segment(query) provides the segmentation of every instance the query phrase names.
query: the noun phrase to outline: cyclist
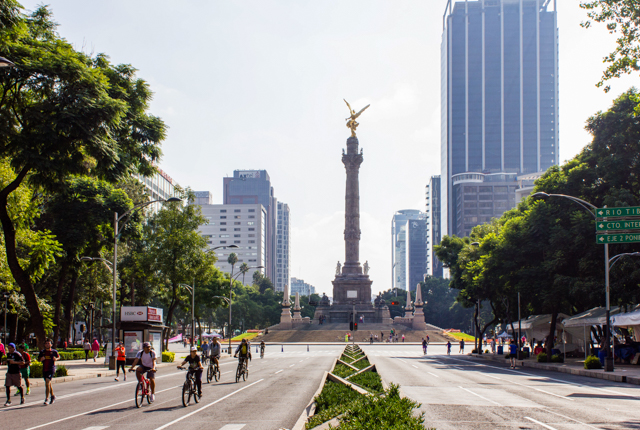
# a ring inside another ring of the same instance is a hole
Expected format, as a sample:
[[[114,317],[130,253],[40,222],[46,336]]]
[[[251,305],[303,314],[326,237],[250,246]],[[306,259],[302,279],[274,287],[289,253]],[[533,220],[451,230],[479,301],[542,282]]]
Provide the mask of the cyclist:
[[[202,353],[202,357],[204,362],[204,359],[208,359],[209,357],[210,350],[210,346],[206,340],[204,341],[203,342],[201,347]]]
[[[238,353],[240,355],[239,359],[239,363],[243,362],[241,361],[246,361],[247,357],[250,361],[251,359],[251,355],[250,346],[248,343],[246,338],[243,338],[240,344],[237,348],[234,355],[234,358],[238,357]],[[248,370],[248,363],[246,363],[247,368]]]
[[[202,380],[203,366],[200,357],[197,353],[197,347],[193,346],[190,350],[190,355],[187,356],[178,368],[183,370],[183,366],[187,363],[189,363],[189,367],[188,371],[195,373],[198,396],[202,398]]]
[[[260,348],[261,358],[264,354],[266,346],[264,342],[264,340],[262,340],[260,344]]]
[[[143,342],[143,349],[138,352],[129,370],[131,373],[138,362],[142,363],[136,370],[136,377],[140,383],[141,382],[143,373],[146,372],[150,384],[151,392],[151,402],[155,401],[155,383],[156,361],[156,355],[155,351],[151,350],[149,342]]]
[[[219,342],[218,338],[213,338],[212,343],[210,347],[210,354],[212,362],[217,366],[219,366],[219,359],[221,355],[221,346]]]

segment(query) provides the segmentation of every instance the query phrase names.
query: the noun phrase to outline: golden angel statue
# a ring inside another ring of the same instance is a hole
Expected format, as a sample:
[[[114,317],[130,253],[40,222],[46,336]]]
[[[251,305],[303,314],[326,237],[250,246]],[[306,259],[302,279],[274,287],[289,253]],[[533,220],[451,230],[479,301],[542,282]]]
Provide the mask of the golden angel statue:
[[[350,113],[350,117],[346,118],[347,122],[346,125],[351,131],[351,135],[352,137],[356,137],[355,131],[359,124],[356,120],[370,105],[370,104],[366,106],[358,112],[356,113],[345,99],[343,99],[347,105],[349,109]]]

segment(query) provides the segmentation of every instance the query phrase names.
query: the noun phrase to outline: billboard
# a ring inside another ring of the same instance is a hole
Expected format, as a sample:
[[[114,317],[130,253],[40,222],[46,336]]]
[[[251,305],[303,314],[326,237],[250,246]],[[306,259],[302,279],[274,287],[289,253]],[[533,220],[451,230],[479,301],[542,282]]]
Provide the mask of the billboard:
[[[260,171],[254,170],[250,170],[252,171],[238,171],[238,177],[241,178],[260,178]]]
[[[123,306],[121,309],[121,321],[134,321],[153,322],[157,322],[162,323],[163,319],[163,308],[158,308],[143,306]]]

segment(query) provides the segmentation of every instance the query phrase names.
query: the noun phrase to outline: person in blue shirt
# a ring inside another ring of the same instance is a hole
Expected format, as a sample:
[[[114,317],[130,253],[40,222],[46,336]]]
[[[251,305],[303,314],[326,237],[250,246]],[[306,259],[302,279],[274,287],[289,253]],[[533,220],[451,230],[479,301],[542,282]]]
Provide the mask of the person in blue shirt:
[[[511,340],[509,347],[510,361],[510,367],[514,370],[516,365],[517,351],[517,346],[514,340]]]

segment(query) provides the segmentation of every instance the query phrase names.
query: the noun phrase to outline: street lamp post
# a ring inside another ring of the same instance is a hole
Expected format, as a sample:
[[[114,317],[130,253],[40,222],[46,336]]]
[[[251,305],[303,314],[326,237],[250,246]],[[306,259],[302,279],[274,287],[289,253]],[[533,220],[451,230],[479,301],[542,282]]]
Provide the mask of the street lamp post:
[[[112,306],[112,337],[111,341],[112,347],[109,367],[111,368],[111,358],[115,358],[116,319],[116,301],[117,293],[116,295],[117,275],[117,258],[118,240],[121,231],[119,227],[119,224],[122,219],[128,216],[135,211],[154,203],[159,202],[179,202],[183,200],[174,196],[168,199],[158,199],[136,205],[120,216],[119,217],[117,212],[114,213],[114,250],[112,266],[113,266],[113,277]],[[114,363],[114,369],[115,367],[115,361]]]
[[[178,284],[178,285],[183,287],[190,291],[192,295],[192,307],[191,312],[192,320],[191,343],[192,347],[194,345],[195,335],[195,280],[193,280],[193,282],[192,286],[190,286],[186,284]]]
[[[610,325],[610,290],[609,273],[610,269],[609,250],[608,244],[604,243],[605,273],[606,303],[606,339],[607,355],[605,359],[605,371],[610,372],[614,371],[614,364],[613,357],[611,353],[611,333],[612,333]],[[560,194],[550,194],[542,192],[538,192],[531,195],[531,197],[559,197],[566,198],[578,204],[592,215],[594,219],[597,219],[596,211],[598,208],[592,204],[581,199],[571,196]]]
[[[8,342],[7,337],[7,323],[8,303],[8,299],[10,295],[11,294],[7,291],[6,291],[2,293],[2,297],[5,301],[4,306],[4,330],[3,334],[4,342],[5,346]]]

